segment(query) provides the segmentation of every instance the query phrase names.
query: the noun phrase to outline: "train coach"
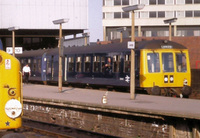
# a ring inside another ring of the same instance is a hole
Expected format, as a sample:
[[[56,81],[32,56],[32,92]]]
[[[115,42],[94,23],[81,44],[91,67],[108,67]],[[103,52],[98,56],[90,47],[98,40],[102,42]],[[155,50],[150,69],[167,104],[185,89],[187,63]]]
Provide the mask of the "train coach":
[[[20,62],[14,57],[5,52],[0,50],[0,97],[0,112],[1,110],[0,117],[0,130],[5,129],[16,129],[21,127],[22,123],[21,124],[22,106],[22,88],[21,84],[22,80],[20,68]]]
[[[145,89],[149,94],[160,95],[175,95],[181,96],[183,95],[188,96],[191,92],[191,76],[188,49],[181,45],[172,41],[160,40],[152,40],[150,41],[141,41],[136,43],[135,56],[135,82],[136,88]],[[101,45],[94,45],[78,47],[72,47],[64,48],[63,61],[63,83],[78,83],[90,85],[99,85],[123,87],[129,87],[130,83],[130,49],[127,49],[127,43],[111,43],[113,44]],[[58,82],[58,48],[53,49],[30,51],[26,51],[21,55],[17,55],[22,65],[29,63],[33,74],[29,80],[36,80],[46,82]]]

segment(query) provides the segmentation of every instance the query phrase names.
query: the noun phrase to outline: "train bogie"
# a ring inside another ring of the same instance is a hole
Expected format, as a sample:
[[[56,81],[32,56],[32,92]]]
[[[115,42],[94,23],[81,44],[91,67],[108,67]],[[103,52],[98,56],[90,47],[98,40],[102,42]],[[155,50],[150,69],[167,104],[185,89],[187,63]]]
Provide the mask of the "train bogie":
[[[20,64],[18,60],[12,56],[0,50],[0,86],[1,84],[0,91],[0,112],[1,110],[0,119],[0,129],[15,129],[21,127],[21,123],[22,105],[22,98],[21,91],[22,87],[21,85],[21,81]]]

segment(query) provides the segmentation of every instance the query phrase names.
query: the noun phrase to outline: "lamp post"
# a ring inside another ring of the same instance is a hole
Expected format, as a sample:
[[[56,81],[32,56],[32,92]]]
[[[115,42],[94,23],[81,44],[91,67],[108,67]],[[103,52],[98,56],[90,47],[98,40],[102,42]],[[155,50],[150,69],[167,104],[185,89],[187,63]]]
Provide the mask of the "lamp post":
[[[135,99],[135,53],[134,49],[131,49],[131,65],[130,78],[131,76],[130,81],[130,87],[131,99]],[[121,9],[125,12],[131,12],[132,14],[132,20],[131,35],[131,41],[134,42],[135,40],[135,20],[134,22],[135,16],[134,11],[136,10],[140,10],[144,8],[145,5],[143,4],[139,4],[141,5],[136,5],[124,7]]]
[[[172,28],[171,30],[171,24],[177,21],[177,18],[172,18],[170,19],[164,20],[164,23],[167,24],[169,23],[169,39],[171,42],[172,38],[172,30],[171,32]]]
[[[12,42],[13,54],[12,54],[15,58],[15,30],[18,30],[19,28],[20,27],[12,26],[14,27],[9,27],[8,30],[11,31],[12,31]]]
[[[62,92],[62,55],[63,57],[62,51],[63,53],[62,48],[64,46],[61,45],[62,33],[62,24],[67,22],[70,20],[68,19],[58,19],[60,20],[55,20],[52,22],[56,25],[59,24],[60,25],[59,34],[59,40],[58,44],[59,52],[59,71],[58,86],[59,92]]]

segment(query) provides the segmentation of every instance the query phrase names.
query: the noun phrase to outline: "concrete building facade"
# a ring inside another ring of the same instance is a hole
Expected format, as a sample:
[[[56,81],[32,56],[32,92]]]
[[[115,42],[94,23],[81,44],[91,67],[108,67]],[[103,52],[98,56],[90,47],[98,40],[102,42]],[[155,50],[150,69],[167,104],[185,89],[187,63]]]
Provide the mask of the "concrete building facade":
[[[59,31],[59,25],[54,25],[52,21],[60,19],[65,18],[69,19],[69,22],[62,25],[63,35],[75,35],[79,33],[83,33],[88,27],[88,0],[0,0],[0,37],[2,41],[4,46],[11,46],[12,42],[11,41],[11,37],[12,33],[7,29],[10,27],[15,26],[19,27],[19,30],[15,31],[16,37],[16,46],[23,46],[29,49],[29,48],[33,49],[42,45],[52,45],[52,48],[58,42],[54,37],[58,37]]]
[[[131,13],[123,12],[122,7],[139,4],[145,4],[144,9],[135,12],[135,36],[152,37],[158,37],[169,36],[169,24],[164,24],[164,20],[172,18],[177,18],[177,21],[174,23],[172,23],[173,27],[172,32],[174,36],[200,36],[200,0],[103,0],[103,5],[102,9],[103,15],[104,40],[111,40],[120,38],[120,32],[116,28],[122,27],[126,27],[126,30],[124,32],[124,37],[131,37]]]

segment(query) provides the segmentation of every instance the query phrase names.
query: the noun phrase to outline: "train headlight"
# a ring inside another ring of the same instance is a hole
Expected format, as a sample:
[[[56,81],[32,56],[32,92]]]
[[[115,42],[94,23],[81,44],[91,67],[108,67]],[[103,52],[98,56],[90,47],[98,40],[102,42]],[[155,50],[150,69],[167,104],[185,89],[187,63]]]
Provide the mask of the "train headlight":
[[[12,99],[8,101],[5,106],[5,111],[7,116],[13,119],[14,119],[20,116],[22,112],[22,105],[19,101],[15,99]]]

